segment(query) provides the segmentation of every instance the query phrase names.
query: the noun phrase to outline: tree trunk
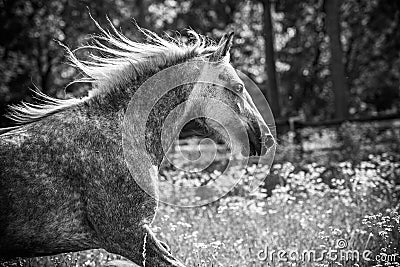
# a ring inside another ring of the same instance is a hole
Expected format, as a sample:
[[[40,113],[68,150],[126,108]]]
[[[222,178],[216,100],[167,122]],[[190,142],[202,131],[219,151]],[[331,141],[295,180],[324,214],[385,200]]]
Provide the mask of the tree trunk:
[[[137,0],[136,3],[137,12],[136,15],[136,20],[139,26],[145,28],[149,27],[148,26],[146,20],[147,6],[145,2],[145,0]]]
[[[263,0],[262,2],[264,10],[263,14],[263,18],[264,24],[263,33],[265,44],[265,66],[268,79],[267,80],[267,85],[268,87],[266,92],[267,94],[268,101],[271,107],[273,113],[276,118],[281,117],[280,110],[279,93],[277,84],[275,63],[274,42],[274,38],[272,22],[271,13],[271,4],[270,0]]]
[[[325,24],[326,30],[329,37],[329,44],[331,56],[330,63],[331,80],[334,93],[335,101],[335,119],[346,119],[348,116],[348,86],[346,77],[345,72],[345,67],[343,61],[343,54],[341,46],[340,35],[340,24],[339,20],[340,4],[341,0],[325,0],[324,5],[326,15]]]

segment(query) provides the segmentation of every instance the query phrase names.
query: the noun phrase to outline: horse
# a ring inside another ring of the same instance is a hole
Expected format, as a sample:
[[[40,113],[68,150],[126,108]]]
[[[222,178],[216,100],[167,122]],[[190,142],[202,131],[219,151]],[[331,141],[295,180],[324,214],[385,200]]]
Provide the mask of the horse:
[[[135,172],[127,166],[123,146],[124,119],[130,102],[142,84],[152,76],[169,67],[188,62],[209,62],[220,69],[218,77],[223,81],[223,85],[198,82],[177,87],[164,95],[154,106],[148,117],[143,148],[131,164],[140,169],[144,158],[148,158],[156,171],[165,156],[160,138],[162,126],[169,112],[179,105],[191,99],[197,99],[196,105],[189,101],[184,108],[185,112],[195,112],[200,125],[217,140],[237,143],[241,154],[249,156],[265,154],[265,150],[274,145],[271,133],[229,60],[234,34],[226,34],[218,44],[191,30],[192,41],[186,42],[169,36],[162,37],[148,30],[137,27],[146,39],[142,42],[131,40],[120,32],[110,23],[111,31],[104,29],[97,24],[102,33],[80,49],[92,49],[100,53],[92,53],[87,60],[80,59],[69,49],[65,47],[71,63],[85,76],[74,81],[90,83],[92,87],[87,97],[66,99],[57,99],[36,91],[39,103],[27,103],[11,106],[8,116],[19,125],[0,130],[0,258],[33,257],[100,248],[122,256],[139,265],[166,267],[170,266],[181,267],[185,265],[171,254],[166,244],[158,240],[150,227],[157,210],[158,202],[157,194],[151,195],[148,191],[157,192],[157,181],[147,172]],[[228,106],[243,121],[248,137],[244,140],[242,135],[230,139],[226,132],[215,124],[214,119],[206,119],[216,114],[234,129],[236,122],[218,108],[218,104]],[[208,99],[218,100],[214,106],[210,106]],[[138,180],[144,181],[146,189],[139,185]]]

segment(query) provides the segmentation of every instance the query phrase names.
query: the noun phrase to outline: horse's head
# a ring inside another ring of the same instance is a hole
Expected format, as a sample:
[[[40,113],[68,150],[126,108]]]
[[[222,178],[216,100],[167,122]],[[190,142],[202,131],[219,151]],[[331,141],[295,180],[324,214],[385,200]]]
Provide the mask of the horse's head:
[[[195,84],[188,98],[189,105],[186,109],[197,117],[197,121],[211,133],[218,141],[222,141],[230,147],[233,153],[240,153],[245,156],[256,156],[264,155],[269,148],[276,144],[269,128],[260,114],[254,103],[243,82],[229,61],[229,51],[232,44],[233,33],[222,38],[216,50],[202,58],[207,63],[202,65],[200,72],[199,82]]]

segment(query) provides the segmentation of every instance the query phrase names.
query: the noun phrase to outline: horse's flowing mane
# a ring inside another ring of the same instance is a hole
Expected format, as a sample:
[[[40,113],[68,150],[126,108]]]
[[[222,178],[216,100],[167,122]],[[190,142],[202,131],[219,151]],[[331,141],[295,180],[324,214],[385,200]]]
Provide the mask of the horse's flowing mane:
[[[89,93],[89,96],[79,99],[59,99],[53,98],[35,90],[37,100],[38,104],[24,103],[10,106],[10,111],[6,116],[20,126],[10,128],[0,129],[0,135],[5,132],[16,129],[23,125],[30,123],[87,100],[93,98],[106,94],[111,94],[119,88],[125,88],[147,73],[156,72],[163,68],[195,57],[209,54],[218,49],[218,46],[205,37],[191,30],[187,32],[192,36],[194,41],[188,43],[184,43],[181,38],[174,38],[168,35],[162,37],[151,31],[143,29],[136,25],[137,29],[145,36],[145,42],[142,43],[131,40],[116,29],[109,20],[111,32],[102,28],[96,21],[94,21],[101,34],[97,36],[92,36],[90,44],[84,45],[72,51],[67,47],[60,43],[64,47],[68,54],[71,64],[81,72],[84,77],[71,82],[74,83],[84,82],[92,84],[92,89]],[[89,49],[98,53],[90,53],[89,57],[85,60],[79,59],[75,56],[74,52],[83,49]]]

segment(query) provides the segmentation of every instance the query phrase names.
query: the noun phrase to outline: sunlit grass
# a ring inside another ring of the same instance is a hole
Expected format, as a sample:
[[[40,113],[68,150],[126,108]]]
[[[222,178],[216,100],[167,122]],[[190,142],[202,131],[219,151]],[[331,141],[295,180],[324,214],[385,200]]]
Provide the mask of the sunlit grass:
[[[348,161],[337,165],[340,176],[335,178],[330,187],[319,178],[326,168],[310,165],[305,167],[303,171],[294,172],[294,166],[288,163],[278,168],[287,184],[274,189],[272,196],[266,199],[262,189],[255,194],[245,194],[238,196],[228,196],[206,207],[184,209],[161,205],[159,213],[154,224],[159,236],[164,240],[168,240],[174,254],[183,259],[188,266],[254,266],[267,263],[259,260],[259,252],[267,246],[270,251],[283,249],[300,251],[309,250],[335,249],[338,241],[342,239],[347,241],[347,250],[356,250],[362,252],[367,249],[372,251],[374,256],[379,253],[393,254],[398,253],[399,243],[399,222],[398,207],[395,198],[396,190],[394,181],[385,179],[392,174],[385,172],[398,164],[393,162],[388,162],[380,168],[371,168],[371,163],[365,162],[353,167]],[[343,265],[353,266],[356,261],[336,261]],[[359,265],[369,266],[374,263],[360,260]],[[329,264],[328,260],[305,265]],[[289,263],[281,262],[277,265],[289,265]],[[390,262],[380,262],[387,267]],[[245,181],[239,186],[246,187]],[[370,157],[372,163],[377,158]]]

